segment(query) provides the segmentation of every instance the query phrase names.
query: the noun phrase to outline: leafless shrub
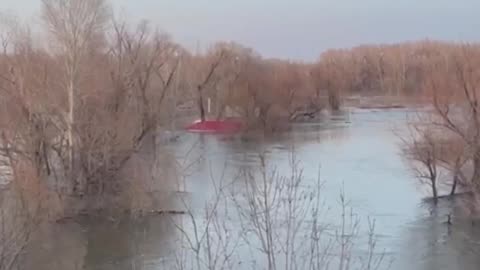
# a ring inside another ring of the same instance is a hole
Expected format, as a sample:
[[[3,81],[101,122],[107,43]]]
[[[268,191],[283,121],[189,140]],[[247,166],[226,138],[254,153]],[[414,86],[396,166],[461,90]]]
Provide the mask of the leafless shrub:
[[[357,244],[360,222],[353,212],[344,193],[340,196],[341,214],[341,223],[337,226],[322,220],[326,213],[320,193],[322,184],[319,178],[314,182],[306,181],[298,162],[293,156],[290,161],[291,171],[285,176],[280,175],[277,170],[269,171],[264,155],[260,155],[261,164],[259,174],[253,171],[244,171],[238,179],[218,187],[214,185],[216,192],[205,208],[193,209],[183,200],[187,215],[174,221],[185,246],[183,256],[176,256],[176,264],[179,269],[239,269],[250,266],[254,268],[277,269],[329,269],[338,267],[338,269],[382,269],[386,266],[384,253],[378,253],[374,231],[375,227],[374,221],[369,222],[369,234],[366,255],[356,257],[354,248]],[[217,184],[224,181],[212,181]]]
[[[37,168],[33,160],[29,160],[13,151],[10,151],[9,143],[3,138],[2,141],[1,155],[5,160],[8,165],[9,170],[7,172],[3,166],[0,175],[8,178],[8,183],[2,183],[0,194],[0,269],[10,270],[15,269],[24,250],[28,244],[32,235],[46,219],[50,214],[57,213],[53,209],[57,206],[54,201],[49,199],[48,189],[42,181],[40,174],[43,172]]]
[[[207,269],[211,270],[222,269],[234,269],[241,263],[238,249],[241,244],[241,237],[242,231],[237,228],[232,222],[230,215],[231,207],[227,192],[229,187],[232,183],[224,183],[225,179],[215,179],[211,178],[211,183],[214,189],[214,193],[211,198],[203,206],[192,208],[191,203],[186,200],[186,197],[179,197],[180,204],[185,214],[172,220],[177,229],[180,233],[180,254],[176,253],[176,260],[175,267],[178,269]]]
[[[435,199],[438,195],[438,189],[441,171],[452,176],[446,182],[451,185],[450,195],[454,195],[459,185],[465,190],[476,193],[479,172],[477,148],[479,132],[477,101],[478,90],[477,83],[479,75],[475,68],[478,64],[478,49],[472,45],[460,45],[456,48],[451,50],[439,50],[432,52],[434,56],[430,56],[430,62],[424,66],[425,80],[423,90],[430,98],[432,110],[425,113],[420,122],[410,124],[414,133],[407,142],[406,156],[412,161],[418,176],[426,181],[432,187],[432,194]]]
[[[441,153],[439,141],[435,137],[434,133],[432,129],[425,129],[415,128],[411,135],[411,139],[409,141],[405,141],[406,145],[404,149],[404,154],[411,163],[411,165],[417,177],[421,183],[430,186],[432,194],[432,198],[436,201],[438,198],[438,185],[440,170],[440,157]]]

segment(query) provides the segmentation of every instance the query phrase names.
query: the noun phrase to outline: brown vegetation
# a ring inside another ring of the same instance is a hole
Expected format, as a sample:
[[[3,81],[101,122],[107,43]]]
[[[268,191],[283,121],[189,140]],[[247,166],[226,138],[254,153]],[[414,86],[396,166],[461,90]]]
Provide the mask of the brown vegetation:
[[[431,109],[423,114],[420,122],[414,123],[417,134],[409,141],[408,152],[412,153],[409,157],[423,164],[421,169],[423,173],[429,171],[428,175],[433,188],[433,179],[439,177],[434,168],[441,168],[451,176],[451,188],[450,195],[454,194],[460,183],[466,191],[473,192],[475,199],[480,191],[480,153],[479,149],[480,135],[480,129],[478,101],[480,76],[480,49],[477,45],[464,44],[439,47],[429,53],[429,60],[423,68],[424,79],[422,90]],[[434,190],[433,195],[437,195]]]
[[[304,118],[313,118],[328,105],[332,111],[341,109],[343,96],[408,96],[424,100],[434,108],[429,119],[441,137],[432,136],[428,129],[419,129],[420,143],[415,136],[407,155],[424,166],[419,176],[428,177],[435,198],[439,165],[452,173],[452,195],[460,184],[477,194],[480,190],[480,115],[478,102],[480,75],[480,47],[473,45],[460,45],[427,41],[383,46],[363,46],[347,50],[327,50],[314,64],[263,58],[253,50],[234,43],[219,42],[204,53],[191,53],[174,42],[167,35],[151,29],[145,21],[133,27],[113,17],[106,0],[42,0],[42,14],[48,44],[42,48],[41,42],[33,37],[29,28],[10,18],[0,21],[0,158],[5,161],[1,168],[0,177],[7,180],[6,186],[15,193],[11,204],[1,201],[1,210],[21,214],[20,225],[27,220],[28,226],[8,225],[21,228],[21,236],[14,235],[16,244],[7,250],[0,244],[0,266],[10,266],[26,241],[46,198],[46,203],[59,202],[63,207],[71,199],[83,201],[93,197],[118,196],[129,184],[121,180],[120,171],[140,149],[148,136],[165,127],[175,115],[168,112],[192,101],[200,119],[239,117],[250,127],[265,129]],[[165,100],[172,92],[177,97],[167,104]],[[11,209],[6,205],[21,205]],[[268,258],[271,265],[275,258]]]

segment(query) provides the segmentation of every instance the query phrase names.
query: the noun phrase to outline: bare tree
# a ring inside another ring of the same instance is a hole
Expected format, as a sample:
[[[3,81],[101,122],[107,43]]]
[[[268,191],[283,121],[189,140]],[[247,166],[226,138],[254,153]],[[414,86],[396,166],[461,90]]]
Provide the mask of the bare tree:
[[[431,64],[428,71],[428,79],[426,82],[426,91],[432,95],[432,102],[436,117],[434,123],[444,129],[457,138],[460,138],[469,149],[467,154],[470,158],[470,162],[473,172],[469,181],[474,191],[479,190],[480,168],[480,123],[478,103],[478,95],[479,87],[478,83],[480,76],[478,69],[480,65],[479,56],[479,52],[474,46],[468,45],[463,45],[452,55],[443,55],[439,62]]]
[[[119,192],[120,182],[116,181],[119,172],[131,158],[146,142],[146,138],[154,133],[160,124],[163,104],[167,91],[171,88],[174,76],[178,66],[178,59],[173,56],[177,46],[166,36],[149,30],[147,24],[141,23],[135,30],[131,30],[123,23],[115,22],[111,36],[111,44],[106,55],[98,56],[103,61],[91,63],[93,69],[98,68],[97,76],[92,76],[90,92],[83,92],[85,97],[81,100],[82,105],[78,112],[77,124],[79,128],[77,132],[80,163],[89,193],[102,194],[108,188],[114,192]]]
[[[328,103],[331,109],[335,111],[339,110],[341,104],[340,95],[341,91],[345,91],[346,85],[351,78],[345,71],[346,70],[342,67],[343,63],[339,61],[343,58],[338,57],[334,51],[332,53],[325,55],[324,58],[313,67],[311,74],[314,86],[316,90],[316,95],[318,99],[322,95],[326,95],[328,99]]]
[[[37,171],[36,166],[31,164],[33,161],[26,159],[22,156],[18,156],[16,151],[11,151],[10,143],[2,135],[2,143],[0,151],[0,155],[6,159],[10,172],[7,176],[3,165],[0,176],[9,178],[9,184],[0,187],[0,269],[5,270],[17,269],[19,260],[30,241],[32,235],[39,227],[45,219],[48,214],[45,209],[47,195],[44,183],[42,183],[40,176],[41,171]]]
[[[242,82],[242,73],[246,72],[252,60],[256,55],[252,49],[244,47],[235,43],[217,43],[215,47],[218,50],[223,50],[225,55],[223,63],[218,69],[216,83],[213,96],[217,111],[217,119],[224,118],[227,107],[231,109],[239,105],[235,103],[235,95],[244,90]]]
[[[462,140],[455,136],[449,136],[451,137],[441,143],[442,147],[441,149],[441,153],[439,156],[439,165],[452,174],[452,180],[450,192],[450,196],[454,196],[459,186],[463,187],[468,186],[468,181],[467,177],[465,173],[465,167],[469,160],[466,147]]]
[[[3,12],[0,12],[0,39],[1,53],[5,56],[12,49],[12,45],[16,30],[20,30],[18,26],[18,20],[13,15],[7,14]]]
[[[423,183],[427,184],[431,187],[432,197],[436,203],[438,196],[439,162],[440,153],[440,146],[437,140],[435,140],[432,129],[422,129],[414,126],[410,141],[406,141],[406,146],[404,150],[405,155],[409,159],[417,177]]]
[[[75,194],[80,199],[86,194],[102,194],[108,189],[118,194],[120,182],[111,180],[118,178],[121,169],[141,147],[147,135],[153,133],[160,124],[164,98],[171,85],[178,66],[178,59],[174,57],[175,51],[182,49],[166,35],[150,31],[147,24],[141,23],[136,30],[129,29],[125,24],[114,22],[110,37],[103,30],[107,8],[102,1],[44,1],[44,17],[58,42],[52,45],[59,45],[53,53],[34,47],[28,31],[16,30],[13,38],[7,42],[12,48],[0,56],[0,94],[2,105],[0,129],[16,154],[30,161],[40,173],[39,177],[46,183],[56,180],[53,189],[65,195]],[[75,115],[75,124],[71,120],[67,115]],[[71,17],[69,13],[74,13],[80,17]],[[90,11],[99,13],[93,17]],[[74,146],[69,140],[74,138]],[[84,21],[91,21],[84,25]]]
[[[66,111],[67,127],[68,157],[70,177],[74,178],[75,141],[74,140],[76,97],[81,81],[85,79],[86,71],[84,68],[85,59],[94,39],[102,35],[108,19],[109,8],[105,0],[42,0],[42,16],[49,30],[59,47],[59,52],[61,56],[65,70],[65,75],[64,86],[67,93],[68,99]]]
[[[204,95],[205,89],[208,87],[215,88],[214,81],[219,78],[215,78],[216,73],[220,66],[223,62],[226,55],[225,51],[221,48],[220,50],[216,50],[212,51],[209,55],[204,58],[206,59],[199,60],[201,63],[201,70],[207,71],[199,80],[196,86],[198,97],[198,106],[200,115],[200,119],[203,123],[206,119]]]

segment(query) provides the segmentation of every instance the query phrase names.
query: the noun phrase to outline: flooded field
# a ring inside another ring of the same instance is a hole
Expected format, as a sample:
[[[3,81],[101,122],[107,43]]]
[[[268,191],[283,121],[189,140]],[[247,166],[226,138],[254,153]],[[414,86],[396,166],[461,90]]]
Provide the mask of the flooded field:
[[[477,269],[480,264],[480,226],[474,226],[455,209],[461,206],[459,200],[441,200],[438,206],[434,206],[424,199],[428,192],[418,184],[401,155],[399,135],[406,132],[406,119],[411,112],[401,109],[391,110],[358,110],[328,117],[320,123],[295,124],[291,131],[268,136],[253,136],[243,137],[219,135],[180,134],[178,140],[169,144],[167,149],[178,158],[182,179],[179,183],[181,201],[188,209],[187,213],[156,215],[139,218],[96,219],[92,218],[56,224],[41,231],[26,251],[25,269],[51,270],[76,269],[103,270],[112,269],[175,269],[196,269],[196,265],[185,258],[185,252],[190,246],[185,244],[185,237],[194,234],[196,225],[191,222],[192,218],[205,222],[205,205],[215,197],[220,187],[229,187],[228,195],[248,189],[244,182],[235,180],[245,176],[246,171],[251,172],[251,179],[261,179],[262,159],[266,171],[288,176],[292,173],[292,159],[298,166],[296,172],[301,172],[305,185],[314,184],[320,176],[322,209],[321,222],[332,225],[327,230],[333,240],[341,229],[342,211],[341,194],[345,196],[348,209],[348,222],[358,224],[348,256],[353,263],[351,269],[368,269],[361,262],[369,251],[369,239],[375,239],[375,249],[372,253],[381,263],[378,269],[413,270],[460,269]],[[225,263],[225,268],[244,269],[266,269],[267,264],[258,253],[240,245],[234,250],[231,243],[226,243],[225,249],[235,251],[235,267]],[[243,228],[238,217],[239,207],[235,203],[221,206],[222,211],[215,215],[217,228],[233,225],[223,232],[226,241]],[[342,256],[337,249],[330,249],[328,257]],[[446,224],[447,216],[454,213],[453,225]],[[338,264],[332,262],[329,269],[339,269]],[[367,237],[374,222],[373,237]]]

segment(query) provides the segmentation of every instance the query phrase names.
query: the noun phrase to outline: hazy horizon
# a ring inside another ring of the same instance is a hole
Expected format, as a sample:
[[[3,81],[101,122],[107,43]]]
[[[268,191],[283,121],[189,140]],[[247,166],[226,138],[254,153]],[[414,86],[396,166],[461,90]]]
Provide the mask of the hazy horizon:
[[[351,0],[330,1],[324,0],[265,0],[261,2],[257,0],[174,0],[117,0],[111,1],[116,11],[126,15],[128,20],[133,22],[143,19],[149,20],[152,24],[169,33],[177,41],[189,49],[195,49],[197,42],[203,48],[219,40],[238,42],[254,49],[266,57],[286,58],[300,60],[314,60],[325,50],[331,48],[343,48],[366,44],[390,43],[426,39],[460,41],[479,41],[477,30],[480,26],[480,22],[476,17],[476,11],[480,9],[480,1],[470,0],[455,1],[439,0],[425,0],[420,3],[413,0],[407,0],[390,3],[380,0],[367,0],[363,1]],[[1,0],[0,11],[11,11],[24,18],[32,18],[36,23],[41,0]]]

